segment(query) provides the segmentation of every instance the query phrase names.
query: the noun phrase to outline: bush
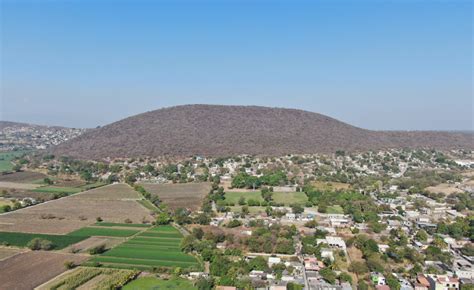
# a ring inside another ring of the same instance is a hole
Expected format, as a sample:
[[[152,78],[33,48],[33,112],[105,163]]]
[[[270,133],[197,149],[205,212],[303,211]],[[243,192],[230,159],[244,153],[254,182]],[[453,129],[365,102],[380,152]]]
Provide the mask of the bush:
[[[50,250],[54,248],[54,246],[52,242],[48,240],[40,238],[35,238],[28,242],[27,247],[31,249],[32,250]]]
[[[102,245],[99,245],[93,248],[89,249],[89,254],[94,255],[104,253],[106,251],[106,247],[105,244],[100,244]]]
[[[72,269],[76,266],[74,262],[72,261],[65,261],[64,264],[65,268],[68,269]]]

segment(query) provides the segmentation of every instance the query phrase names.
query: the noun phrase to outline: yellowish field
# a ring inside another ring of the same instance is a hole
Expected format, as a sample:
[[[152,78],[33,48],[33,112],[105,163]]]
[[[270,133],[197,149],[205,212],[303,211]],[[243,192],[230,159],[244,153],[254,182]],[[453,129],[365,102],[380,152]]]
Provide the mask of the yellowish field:
[[[427,187],[426,190],[432,193],[442,193],[446,195],[454,194],[455,193],[460,193],[464,191],[458,188],[453,184],[449,184],[443,183],[445,184],[441,184],[434,186]]]
[[[350,184],[343,183],[337,182],[329,182],[315,181],[311,183],[316,189],[325,190],[345,190],[350,188]]]
[[[134,223],[141,223],[144,221],[152,222],[154,218],[149,210],[142,206],[137,201],[141,196],[126,184],[116,184],[80,193],[67,197],[47,202],[15,211],[0,215],[0,231],[54,234],[65,234],[96,222],[96,218],[100,217],[107,222],[123,223],[125,219],[129,219]]]

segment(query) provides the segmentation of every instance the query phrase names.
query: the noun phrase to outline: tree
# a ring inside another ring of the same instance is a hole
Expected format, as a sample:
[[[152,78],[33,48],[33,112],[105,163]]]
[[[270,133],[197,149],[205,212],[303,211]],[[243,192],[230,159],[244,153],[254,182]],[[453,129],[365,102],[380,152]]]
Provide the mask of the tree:
[[[346,272],[341,272],[339,275],[338,279],[342,282],[347,282],[352,283],[352,277]]]
[[[300,214],[304,212],[304,208],[299,204],[292,204],[291,206],[292,212],[296,214]]]
[[[204,235],[204,230],[203,232],[202,228],[198,227],[199,228],[194,228],[192,232],[192,235],[197,239],[201,240]]]
[[[53,183],[53,181],[49,178],[47,177],[43,179],[43,182],[48,185],[52,185]]]
[[[48,240],[40,238],[35,238],[28,242],[27,247],[31,249],[32,250],[50,250],[54,248],[54,246],[52,242]]]
[[[362,280],[359,280],[357,288],[359,290],[367,290],[369,289],[367,284]]]
[[[242,206],[242,209],[241,210],[243,215],[245,215],[249,214],[249,210],[248,206]]]
[[[329,283],[332,284],[334,284],[337,276],[335,272],[330,269],[329,267],[325,267],[319,271],[320,274],[323,278],[325,280]]]
[[[196,284],[196,288],[197,286],[198,290],[212,290],[214,286],[214,280],[213,282],[212,278],[207,278],[201,277],[197,280]]]
[[[421,242],[426,242],[428,238],[428,233],[427,235],[426,231],[422,230],[422,229],[418,231],[415,236],[415,239]]]
[[[228,228],[233,228],[241,226],[242,224],[239,220],[233,219],[235,220],[230,221],[227,225]]]
[[[349,271],[355,273],[359,275],[367,273],[369,270],[367,266],[364,262],[359,261],[355,261],[351,263],[349,267]]]
[[[244,197],[242,196],[241,196],[238,201],[238,204],[241,205],[241,206],[246,204],[246,201]]]
[[[171,219],[169,214],[165,212],[160,212],[162,213],[159,213],[156,220],[156,224],[161,225],[165,225],[170,223]]]

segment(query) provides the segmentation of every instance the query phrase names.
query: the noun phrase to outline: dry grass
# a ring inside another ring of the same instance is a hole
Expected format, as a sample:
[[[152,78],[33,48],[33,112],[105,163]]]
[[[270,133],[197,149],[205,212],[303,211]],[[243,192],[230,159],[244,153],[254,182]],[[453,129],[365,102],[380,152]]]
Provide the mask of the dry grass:
[[[87,258],[85,256],[65,254],[49,252],[35,251],[30,251],[12,257],[2,261],[0,261],[0,289],[32,289],[46,282],[56,276],[60,274],[66,270],[64,264],[67,261],[72,261],[78,264]]]
[[[16,248],[0,247],[0,261],[3,260],[4,260],[10,257],[20,253],[24,251],[25,250],[18,249]]]
[[[0,182],[0,188],[12,189],[29,190],[33,190],[41,186],[42,185],[36,184],[32,184],[15,182],[1,181]]]
[[[134,223],[142,223],[143,220],[151,221],[154,219],[151,215],[150,211],[138,203],[139,194],[134,191],[128,185],[120,184],[116,184],[76,194],[72,196],[50,201],[37,205],[0,215],[0,231],[39,233],[52,234],[65,234],[96,222],[96,217],[101,217],[104,221],[120,223],[127,219],[131,220]]]
[[[201,183],[195,183],[173,184],[147,184],[145,183],[141,184],[147,191],[158,196],[169,208],[173,210],[177,208],[187,208],[191,210],[196,210],[200,208],[202,203],[203,198],[208,194],[211,188],[211,184],[206,182]]]
[[[346,190],[350,188],[350,184],[337,182],[330,182],[316,181],[311,183],[316,189],[323,190]]]
[[[456,187],[456,185],[443,183],[444,184],[441,184],[434,186],[427,187],[426,190],[432,193],[442,193],[446,195],[448,195],[456,193],[461,193],[464,191]]]

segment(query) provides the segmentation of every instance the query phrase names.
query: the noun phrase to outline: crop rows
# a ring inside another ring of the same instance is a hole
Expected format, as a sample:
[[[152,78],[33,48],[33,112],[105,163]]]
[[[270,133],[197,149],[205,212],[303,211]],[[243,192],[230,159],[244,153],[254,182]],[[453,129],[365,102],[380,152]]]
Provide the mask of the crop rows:
[[[101,263],[113,267],[117,266],[140,269],[154,267],[171,267],[196,268],[200,266],[195,257],[186,254],[181,251],[180,246],[182,235],[174,228],[170,226],[162,226],[151,228],[135,236],[126,242],[108,251],[102,255],[94,258],[92,261]]]

